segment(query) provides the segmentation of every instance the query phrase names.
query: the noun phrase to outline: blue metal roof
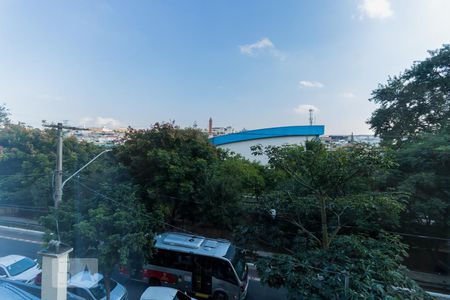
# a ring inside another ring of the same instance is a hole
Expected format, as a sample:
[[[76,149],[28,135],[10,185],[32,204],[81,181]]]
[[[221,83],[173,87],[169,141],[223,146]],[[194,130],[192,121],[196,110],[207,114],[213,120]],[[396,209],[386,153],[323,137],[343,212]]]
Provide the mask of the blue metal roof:
[[[244,131],[242,132],[223,135],[210,138],[210,141],[215,145],[221,145],[238,142],[261,139],[278,137],[295,136],[318,136],[324,134],[324,125],[314,125],[310,126],[294,126],[276,127],[253,130]]]

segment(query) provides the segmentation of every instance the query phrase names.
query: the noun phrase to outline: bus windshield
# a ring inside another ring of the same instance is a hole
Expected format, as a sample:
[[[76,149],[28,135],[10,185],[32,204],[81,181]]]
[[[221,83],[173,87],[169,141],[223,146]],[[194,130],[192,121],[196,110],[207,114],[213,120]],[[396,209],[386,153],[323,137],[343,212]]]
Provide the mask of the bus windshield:
[[[230,260],[240,280],[244,280],[244,279],[246,275],[246,266],[244,258],[242,251],[238,250],[234,246],[230,246],[225,256],[227,258]]]

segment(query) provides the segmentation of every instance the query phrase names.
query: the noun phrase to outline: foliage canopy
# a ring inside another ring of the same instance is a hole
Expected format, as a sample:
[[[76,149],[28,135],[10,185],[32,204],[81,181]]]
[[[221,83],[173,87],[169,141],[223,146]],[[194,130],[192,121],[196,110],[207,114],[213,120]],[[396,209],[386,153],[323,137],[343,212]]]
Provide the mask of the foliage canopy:
[[[436,133],[449,126],[450,122],[450,45],[445,45],[443,48],[429,52],[431,56],[425,60],[415,64],[400,75],[389,78],[388,82],[373,91],[371,101],[380,105],[372,114],[368,122],[371,128],[382,138],[385,143],[400,143],[404,140],[413,138],[422,132]]]

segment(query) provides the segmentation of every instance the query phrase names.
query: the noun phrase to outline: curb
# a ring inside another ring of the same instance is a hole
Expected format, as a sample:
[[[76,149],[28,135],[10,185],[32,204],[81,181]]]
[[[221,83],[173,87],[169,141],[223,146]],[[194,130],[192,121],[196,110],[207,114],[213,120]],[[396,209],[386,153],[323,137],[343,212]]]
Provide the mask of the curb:
[[[7,229],[12,230],[25,232],[37,234],[43,235],[44,233],[45,232],[35,230],[27,229],[16,227],[0,225],[0,229]]]

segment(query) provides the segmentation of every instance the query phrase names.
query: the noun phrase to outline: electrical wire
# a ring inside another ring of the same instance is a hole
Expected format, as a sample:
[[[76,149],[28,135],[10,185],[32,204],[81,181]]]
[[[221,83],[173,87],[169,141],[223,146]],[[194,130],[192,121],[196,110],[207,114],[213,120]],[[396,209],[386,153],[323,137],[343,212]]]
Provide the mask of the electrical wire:
[[[338,275],[345,276],[347,279],[352,277],[347,270],[340,271],[336,271],[325,269],[304,264],[297,261],[293,261],[288,259],[285,259],[279,256],[271,256],[270,259],[280,262],[290,264],[293,266],[309,269],[316,271]],[[110,201],[116,205],[128,210],[132,210],[136,212],[133,208],[126,205],[110,197],[105,195],[86,185],[82,183],[78,180],[74,179],[80,185],[96,195],[101,197]],[[140,212],[141,216],[147,217],[154,220],[162,225],[164,225],[189,234],[195,235],[195,234],[183,228],[175,226],[161,220],[154,219],[152,215],[146,213]],[[235,246],[235,248],[245,251],[249,250],[241,247]],[[435,237],[428,237],[431,238],[437,238]],[[400,234],[399,232],[395,234]]]
[[[342,275],[348,275],[348,273],[329,270],[324,269],[299,263],[300,262],[293,262],[288,260],[284,260],[279,257],[271,257],[274,259],[283,262],[292,264],[299,267],[308,268],[318,271]],[[132,208],[124,204],[117,201],[117,200],[103,194],[95,190],[80,182],[76,179],[73,180],[78,183],[85,188],[93,193],[110,201],[117,205],[122,207],[128,210],[132,209]],[[154,220],[163,225],[179,230],[179,231],[195,235],[195,234],[189,231],[160,220],[155,220]],[[152,215],[144,213],[140,215],[153,219]],[[247,251],[248,249],[243,248],[239,247],[235,247],[238,249]]]
[[[85,188],[98,196],[99,196],[110,201],[116,205],[121,207],[127,210],[131,210],[135,212],[132,207],[129,206],[119,202],[117,200],[103,194],[93,189],[82,183],[78,180],[76,179],[72,179],[76,182]],[[141,216],[143,216],[158,222],[163,225],[171,227],[178,230],[183,231],[190,234],[194,234],[193,233],[184,229],[170,224],[161,220],[154,219],[152,215],[141,212],[140,211]]]

